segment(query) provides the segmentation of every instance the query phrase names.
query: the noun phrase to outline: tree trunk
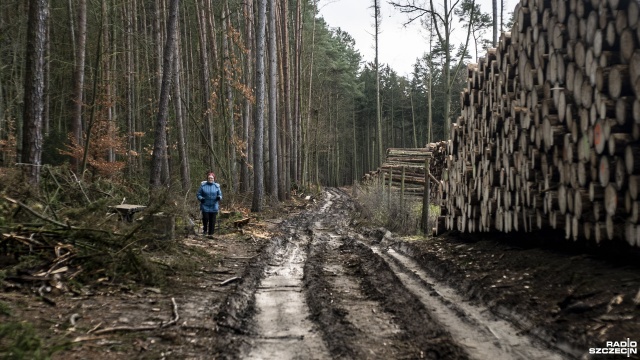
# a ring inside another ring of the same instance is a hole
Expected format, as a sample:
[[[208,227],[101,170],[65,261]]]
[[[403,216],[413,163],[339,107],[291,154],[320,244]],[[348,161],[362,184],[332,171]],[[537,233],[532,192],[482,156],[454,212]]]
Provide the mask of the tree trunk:
[[[172,74],[174,62],[173,58],[176,52],[176,33],[179,8],[179,0],[171,0],[167,22],[167,36],[163,58],[163,70],[158,109],[154,130],[154,144],[151,167],[150,178],[150,184],[152,189],[158,188],[163,185],[167,185],[169,183],[162,183],[162,170],[167,154],[167,139],[166,135],[168,115],[169,95],[173,76]]]
[[[498,17],[497,0],[492,0],[492,12],[493,16],[492,18],[493,32],[492,43],[492,47],[495,48],[497,47],[498,39]]]
[[[301,67],[302,45],[302,37],[303,23],[301,14],[302,0],[298,0],[296,6],[295,36],[294,67],[294,110],[293,119],[294,119],[292,139],[293,167],[292,171],[294,174],[293,180],[298,186],[300,185],[302,165],[302,158],[301,129],[302,124],[301,105]]]
[[[201,84],[203,110],[202,114],[205,124],[206,141],[207,141],[212,150],[215,143],[214,134],[214,130],[213,115],[211,105],[211,83],[210,64],[208,48],[208,21],[206,16],[206,12],[202,8],[200,0],[196,1],[196,10],[198,14],[200,57],[202,71]],[[215,166],[214,154],[210,151],[206,159],[209,170],[213,170]]]
[[[380,91],[380,80],[379,57],[378,55],[379,51],[380,18],[381,20],[379,0],[374,0],[374,24],[375,28],[374,32],[375,40],[375,58],[376,80],[376,113],[377,133],[378,165],[382,164],[384,160],[384,150],[382,142],[382,129]]]
[[[125,4],[123,12],[123,20],[125,24],[125,35],[124,46],[126,55],[126,74],[125,78],[126,86],[126,106],[125,110],[127,142],[127,174],[129,178],[133,177],[135,165],[132,153],[136,150],[134,132],[135,131],[134,122],[135,85],[135,79],[134,75],[135,71],[133,35],[134,27],[134,12],[132,4]]]
[[[312,34],[310,54],[309,77],[309,84],[307,114],[307,124],[301,123],[301,136],[300,143],[303,148],[302,155],[302,182],[307,186],[311,181],[308,173],[309,171],[309,166],[310,156],[308,140],[308,133],[312,117],[315,111],[311,105],[313,77],[314,55],[315,42],[316,22],[316,18],[314,15],[312,30]],[[314,0],[314,9],[317,9],[317,0]]]
[[[263,161],[264,139],[263,135],[264,125],[265,79],[265,56],[266,34],[266,4],[267,0],[257,0],[258,9],[258,18],[256,32],[256,92],[256,109],[254,129],[255,133],[254,142],[254,190],[252,202],[252,212],[261,212],[264,195],[264,165]]]
[[[78,3],[77,25],[78,27],[75,52],[74,71],[73,75],[74,83],[72,99],[71,122],[70,126],[71,134],[76,145],[82,144],[82,118],[84,87],[84,77],[86,50],[87,24],[87,7],[86,0],[80,0]],[[75,171],[79,171],[79,159],[76,157],[71,157],[71,166]]]
[[[244,152],[241,161],[241,177],[240,190],[244,193],[248,192],[250,187],[250,176],[248,162],[250,158],[250,140],[249,142],[250,122],[252,111],[251,100],[249,96],[245,96],[244,101],[243,124],[243,136]],[[244,14],[246,38],[246,60],[244,61],[245,67],[245,85],[248,89],[252,89],[254,75],[252,65],[254,60],[253,55],[253,48],[254,44],[253,37],[253,28],[255,25],[253,21],[253,1],[246,1],[243,8]]]
[[[223,37],[222,41],[223,45],[225,89],[226,89],[226,112],[228,135],[228,151],[229,177],[228,181],[229,185],[229,189],[232,193],[236,192],[237,187],[236,142],[234,108],[233,85],[233,75],[234,70],[231,57],[231,41],[228,34],[232,31],[231,24],[231,19],[227,0],[223,7]]]
[[[29,4],[26,58],[24,86],[23,135],[22,144],[22,161],[25,167],[23,172],[30,183],[35,184],[39,183],[40,178],[43,138],[42,130],[45,96],[44,92],[46,49],[46,30],[49,17],[48,0],[31,0]]]
[[[293,125],[291,101],[291,78],[290,53],[289,30],[289,21],[288,0],[283,0],[281,3],[281,10],[282,14],[281,19],[283,46],[282,45],[283,52],[282,57],[284,89],[283,97],[284,107],[284,111],[286,126],[286,139],[285,150],[283,154],[286,158],[286,165],[287,171],[283,172],[284,176],[285,198],[289,198],[289,194],[291,189],[291,179],[295,179],[294,164],[295,160],[293,144]]]
[[[268,101],[269,107],[269,158],[270,194],[274,202],[278,195],[278,152],[277,113],[277,69],[277,54],[276,50],[277,46],[276,31],[276,0],[269,0],[269,16],[268,20],[269,36],[269,97]]]
[[[183,99],[182,95],[183,91],[181,78],[182,74],[181,57],[181,41],[180,33],[177,28],[176,29],[177,39],[175,48],[173,72],[174,74],[174,83],[173,87],[174,93],[174,102],[177,132],[177,145],[180,167],[181,180],[183,193],[186,194],[190,188],[190,173],[189,158],[187,150],[185,123],[183,116],[184,112]],[[177,27],[178,22],[177,20],[176,27]]]

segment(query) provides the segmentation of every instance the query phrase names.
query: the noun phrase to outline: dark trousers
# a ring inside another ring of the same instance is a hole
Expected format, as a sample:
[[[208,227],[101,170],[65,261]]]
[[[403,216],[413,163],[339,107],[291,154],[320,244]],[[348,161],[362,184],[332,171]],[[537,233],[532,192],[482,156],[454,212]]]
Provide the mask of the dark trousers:
[[[213,212],[204,212],[202,213],[203,217],[203,234],[213,235],[214,233],[216,221],[217,213]]]

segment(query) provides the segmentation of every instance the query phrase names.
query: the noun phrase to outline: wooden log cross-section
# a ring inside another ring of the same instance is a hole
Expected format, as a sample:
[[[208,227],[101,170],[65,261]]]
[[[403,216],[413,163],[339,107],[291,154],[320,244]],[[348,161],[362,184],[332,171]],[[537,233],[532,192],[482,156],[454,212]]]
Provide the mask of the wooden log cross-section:
[[[566,239],[596,241],[625,241],[631,246],[640,246],[640,20],[638,1],[608,1],[522,0],[516,5],[514,24],[510,32],[501,34],[497,48],[488,50],[485,56],[467,67],[467,87],[460,93],[461,113],[451,127],[451,137],[437,167],[442,186],[438,188],[443,217],[438,221],[448,229],[466,232],[555,230],[563,232]],[[434,155],[431,166],[439,162]]]

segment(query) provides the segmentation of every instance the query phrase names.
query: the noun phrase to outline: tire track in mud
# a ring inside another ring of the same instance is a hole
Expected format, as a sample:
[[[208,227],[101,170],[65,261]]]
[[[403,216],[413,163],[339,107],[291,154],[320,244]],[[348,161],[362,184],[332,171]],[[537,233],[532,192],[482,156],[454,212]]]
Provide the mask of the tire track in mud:
[[[307,298],[315,321],[320,322],[327,343],[334,358],[393,359],[403,358],[454,359],[466,358],[464,353],[429,315],[416,298],[405,290],[382,260],[364,245],[355,241],[353,230],[348,226],[349,214],[353,211],[352,204],[345,200],[345,195],[334,189],[328,189],[330,211],[312,229],[313,239],[308,262],[305,268],[305,280],[308,289]]]
[[[265,276],[262,280],[256,292],[255,299],[255,305],[257,312],[254,318],[256,326],[256,337],[252,340],[250,352],[242,358],[254,359],[329,359],[328,352],[314,325],[309,319],[309,310],[303,296],[302,291],[303,266],[306,261],[306,246],[309,241],[308,237],[302,236],[295,239],[290,238],[278,248],[265,270]]]
[[[494,316],[486,308],[469,304],[451,288],[436,281],[424,272],[417,263],[410,258],[391,249],[383,251],[373,246],[373,251],[380,256],[398,276],[399,280],[427,306],[436,319],[447,326],[448,330],[456,341],[466,349],[472,359],[493,359],[497,360],[526,359],[562,359],[568,356],[547,349],[542,345],[527,337],[519,334],[519,330],[509,323]]]

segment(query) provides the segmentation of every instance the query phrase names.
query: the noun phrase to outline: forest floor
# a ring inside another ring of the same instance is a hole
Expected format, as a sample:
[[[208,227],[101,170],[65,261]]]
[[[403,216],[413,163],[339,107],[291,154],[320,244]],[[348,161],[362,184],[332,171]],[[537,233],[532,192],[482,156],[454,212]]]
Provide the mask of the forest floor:
[[[634,358],[640,336],[640,255],[621,246],[611,249],[578,245],[558,239],[555,234],[490,234],[472,237],[451,233],[430,239],[399,237],[383,229],[362,227],[357,207],[348,194],[340,189],[326,189],[318,199],[298,200],[254,218],[242,230],[230,230],[222,220],[223,232],[212,239],[195,235],[179,236],[171,250],[155,253],[155,261],[166,263],[171,272],[167,285],[155,288],[119,281],[104,281],[83,287],[81,292],[54,291],[39,297],[41,285],[23,283],[8,278],[0,279],[0,322],[15,320],[30,324],[32,334],[0,333],[0,358],[23,358],[8,347],[18,341],[35,341],[54,359],[486,359],[529,359]],[[176,254],[189,260],[191,267],[171,266]],[[620,352],[616,355],[589,355],[590,351]]]

